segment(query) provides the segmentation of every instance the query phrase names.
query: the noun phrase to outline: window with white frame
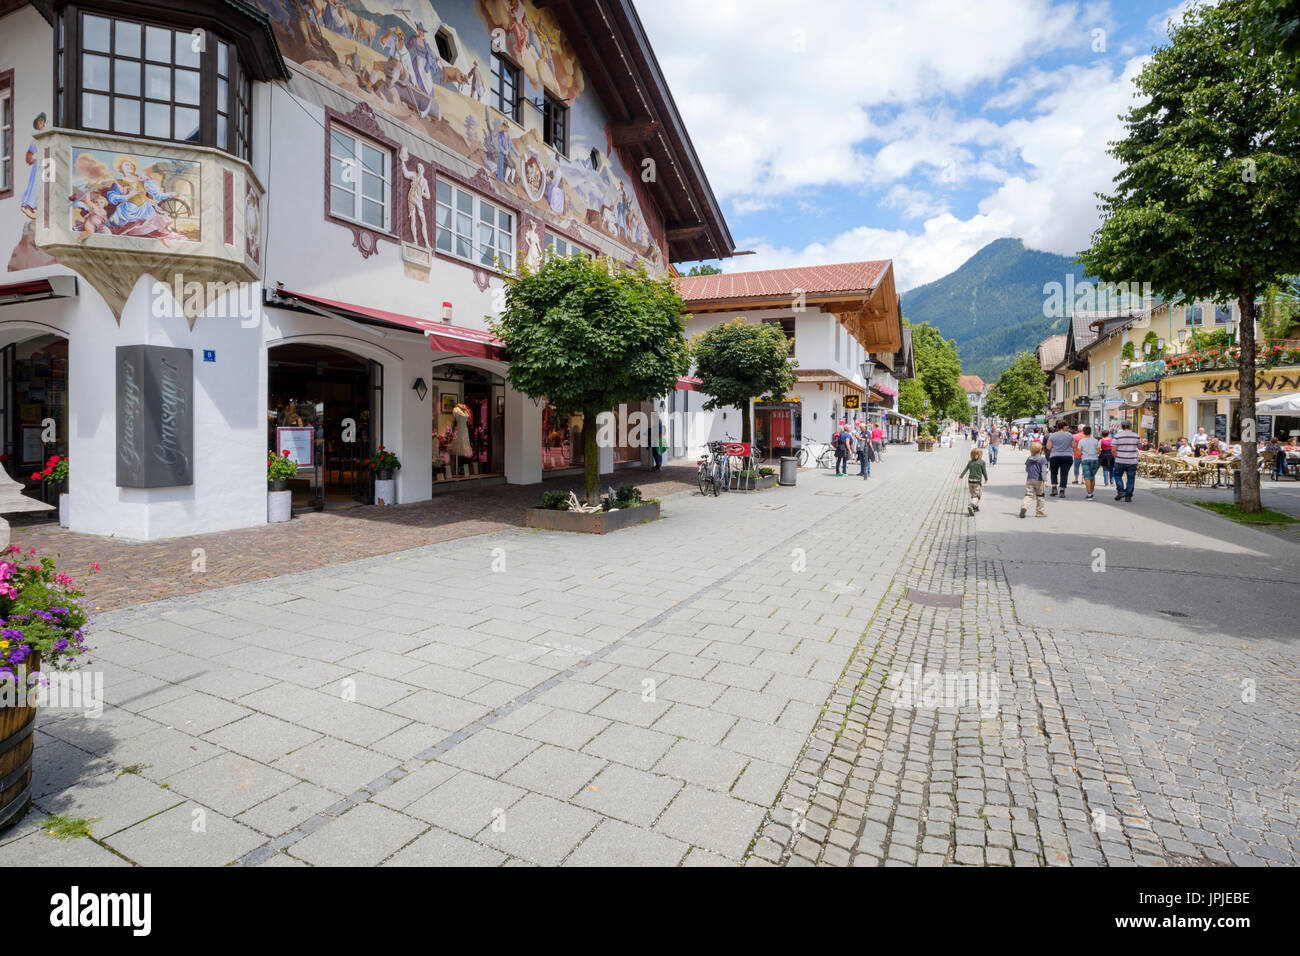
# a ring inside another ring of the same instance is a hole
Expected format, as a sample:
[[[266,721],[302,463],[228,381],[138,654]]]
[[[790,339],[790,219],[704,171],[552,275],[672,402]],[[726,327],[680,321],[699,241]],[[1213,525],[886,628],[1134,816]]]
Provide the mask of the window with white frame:
[[[439,251],[486,267],[497,268],[497,259],[503,272],[513,268],[514,248],[514,214],[441,177],[436,184],[436,246]]]
[[[562,236],[546,231],[545,241],[547,253],[553,253],[562,257],[578,254],[590,257],[592,253],[587,249]]]
[[[1214,308],[1214,320],[1217,325],[1224,325],[1231,321],[1232,313],[1231,305],[1221,304],[1216,304]]]
[[[336,125],[330,125],[330,214],[380,231],[391,231],[391,183],[392,155],[390,150]]]
[[[14,173],[13,160],[14,138],[12,81],[8,76],[0,80],[0,195],[8,194],[13,190]]]
[[[1184,308],[1184,322],[1185,326],[1199,326],[1203,324],[1203,310],[1201,306],[1197,305],[1186,305]]]

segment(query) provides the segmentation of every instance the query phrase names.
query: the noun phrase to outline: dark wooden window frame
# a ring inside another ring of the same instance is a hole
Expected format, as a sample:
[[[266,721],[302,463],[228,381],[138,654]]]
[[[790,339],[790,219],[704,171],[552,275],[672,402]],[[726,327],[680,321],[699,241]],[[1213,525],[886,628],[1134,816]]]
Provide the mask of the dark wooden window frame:
[[[11,125],[10,158],[10,178],[7,186],[0,184],[0,200],[11,198],[14,194],[16,182],[19,176],[18,159],[18,118],[14,82],[14,69],[0,71],[0,94],[7,94],[10,102]],[[0,157],[1,164],[4,157]]]
[[[58,11],[54,63],[55,125],[109,135],[124,135],[143,140],[216,148],[247,161],[251,160],[252,103],[251,77],[236,37],[211,27],[206,19],[187,17],[183,9],[173,7],[164,12],[148,4],[126,2],[99,4],[67,4]],[[141,63],[140,93],[123,95],[140,102],[140,132],[128,133],[85,126],[82,114],[83,54],[102,55],[110,60],[108,91],[89,90],[109,97],[111,110],[116,96],[116,69],[111,65],[118,60]],[[198,105],[175,101],[175,53],[171,52],[172,87],[167,100],[147,96],[147,26],[184,34],[200,28],[205,31],[205,47],[200,56]],[[82,49],[82,17],[86,15],[141,25],[141,49],[138,58],[116,53],[110,40],[110,53]],[[196,108],[199,113],[199,135],[196,141],[146,135],[144,117],[147,102],[167,103],[170,108]],[[226,145],[217,143],[218,43],[225,42],[229,47],[226,114],[228,118]]]
[[[543,141],[560,155],[568,159],[569,133],[569,107],[564,100],[544,90],[543,95]]]
[[[492,84],[490,91],[491,106],[518,126],[522,124],[521,105],[523,100],[522,79],[522,71],[519,66],[499,52],[494,52],[490,71]],[[509,110],[503,109],[502,93],[504,92],[504,80],[501,84],[503,90],[498,90],[496,74],[499,68],[503,75],[508,71],[511,78],[513,97]]]

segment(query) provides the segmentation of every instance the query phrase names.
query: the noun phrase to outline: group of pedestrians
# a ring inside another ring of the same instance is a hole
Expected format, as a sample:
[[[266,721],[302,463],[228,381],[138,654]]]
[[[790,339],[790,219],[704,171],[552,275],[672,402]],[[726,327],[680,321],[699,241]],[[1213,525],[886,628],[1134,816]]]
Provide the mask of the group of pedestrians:
[[[1045,497],[1065,498],[1072,472],[1077,485],[1082,474],[1086,500],[1094,500],[1097,474],[1102,471],[1105,482],[1113,475],[1116,501],[1132,502],[1136,476],[1140,438],[1131,430],[1131,421],[1124,421],[1114,435],[1104,431],[1101,438],[1094,437],[1092,426],[1085,425],[1073,432],[1067,422],[1061,422],[1045,442],[1033,441],[1030,446],[1030,455],[1026,462],[1026,494],[1018,516],[1025,518],[1030,506],[1035,506],[1036,516],[1045,517]]]
[[[879,463],[884,454],[885,438],[883,427],[878,423],[873,425],[862,419],[852,426],[847,420],[840,420],[831,438],[831,443],[835,457],[835,477],[848,476],[849,460],[856,458],[859,464],[858,476],[865,480],[870,477],[872,463]]]

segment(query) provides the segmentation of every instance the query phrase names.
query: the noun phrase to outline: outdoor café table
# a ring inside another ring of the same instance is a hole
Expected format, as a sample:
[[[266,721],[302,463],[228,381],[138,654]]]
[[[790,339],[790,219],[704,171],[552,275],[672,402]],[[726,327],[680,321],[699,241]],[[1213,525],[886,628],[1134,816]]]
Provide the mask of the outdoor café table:
[[[1215,482],[1213,486],[1217,488],[1223,486],[1222,476],[1224,468],[1230,463],[1224,461],[1220,456],[1206,456],[1196,460],[1198,467],[1208,469],[1212,468],[1215,469]]]

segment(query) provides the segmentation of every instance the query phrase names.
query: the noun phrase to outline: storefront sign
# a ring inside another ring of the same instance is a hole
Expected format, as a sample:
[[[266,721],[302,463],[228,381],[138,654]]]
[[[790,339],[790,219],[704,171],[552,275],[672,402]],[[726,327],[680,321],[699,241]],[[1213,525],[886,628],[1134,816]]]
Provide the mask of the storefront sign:
[[[844,398],[844,406],[845,410],[855,410],[860,408],[860,396],[856,395],[846,395]]]
[[[1074,404],[1076,407],[1087,408],[1091,406],[1091,397],[1087,396],[1081,396],[1074,399]]]
[[[299,468],[314,467],[314,428],[307,426],[277,426],[277,449],[282,456],[287,450],[289,459],[295,462]]]
[[[1257,376],[1255,386],[1257,392],[1287,392],[1300,390],[1300,374],[1288,375]],[[1239,377],[1206,378],[1202,384],[1203,393],[1215,393],[1239,391],[1240,379]]]
[[[116,486],[121,487],[148,488],[181,486],[193,484],[193,350],[156,346],[137,345],[116,347]]]

